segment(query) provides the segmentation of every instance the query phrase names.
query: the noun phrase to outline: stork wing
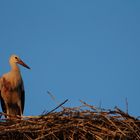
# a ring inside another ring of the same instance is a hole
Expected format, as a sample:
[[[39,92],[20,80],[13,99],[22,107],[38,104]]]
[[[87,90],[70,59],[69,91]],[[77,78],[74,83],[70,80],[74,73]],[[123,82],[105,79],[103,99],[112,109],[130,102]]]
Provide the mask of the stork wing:
[[[6,107],[3,99],[1,95],[1,90],[0,93],[0,99],[2,110],[5,114],[6,112]]]
[[[2,82],[2,78],[0,78],[0,99],[2,110],[5,114],[6,112],[6,107],[3,99],[1,95]]]
[[[22,83],[20,86],[21,98],[21,109],[23,115],[25,101],[25,94],[23,80]]]

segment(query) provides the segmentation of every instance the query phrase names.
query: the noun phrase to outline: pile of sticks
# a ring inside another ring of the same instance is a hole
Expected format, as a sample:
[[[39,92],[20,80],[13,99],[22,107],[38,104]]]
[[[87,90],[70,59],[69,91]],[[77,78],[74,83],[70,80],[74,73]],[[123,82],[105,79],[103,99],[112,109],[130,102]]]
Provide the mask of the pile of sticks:
[[[21,119],[20,117],[12,120],[6,120],[1,118],[0,123],[0,139],[4,140],[33,140],[31,139],[38,140],[110,140],[114,139],[119,140],[119,139],[124,140],[140,140],[140,120],[137,118],[131,116],[127,113],[124,112],[118,108],[116,108],[113,110],[106,110],[97,108],[86,103],[82,101],[81,100],[82,105],[80,107],[70,108],[66,107],[68,108],[62,106],[66,101],[59,105],[58,107],[51,111],[38,116],[25,116]],[[60,107],[62,107],[61,111],[56,112],[56,109]]]

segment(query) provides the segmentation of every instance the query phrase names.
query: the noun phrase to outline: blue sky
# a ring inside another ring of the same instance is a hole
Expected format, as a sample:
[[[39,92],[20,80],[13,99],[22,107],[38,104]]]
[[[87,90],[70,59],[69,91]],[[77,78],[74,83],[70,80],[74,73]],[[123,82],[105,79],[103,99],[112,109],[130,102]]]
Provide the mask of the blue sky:
[[[119,0],[115,1],[109,0],[105,1],[103,0],[97,1],[91,0],[87,1],[81,0],[61,1],[44,1],[31,0],[17,1],[19,0],[11,1],[0,1],[0,68],[0,75],[9,71],[10,69],[8,61],[10,54],[18,54],[32,69],[30,70],[21,67],[20,66],[24,82],[26,94],[26,102],[24,114],[27,115],[37,115],[41,113],[45,110],[50,110],[66,99],[70,101],[64,105],[72,107],[80,105],[80,99],[92,105],[98,106],[101,104],[102,108],[111,109],[117,106],[125,111],[126,109],[125,99],[127,98],[129,107],[129,113],[136,116],[140,115],[139,109],[140,103],[139,101],[140,97],[140,33],[140,3],[138,0],[134,1],[125,1]],[[53,101],[46,91],[50,91],[55,97],[57,101]]]

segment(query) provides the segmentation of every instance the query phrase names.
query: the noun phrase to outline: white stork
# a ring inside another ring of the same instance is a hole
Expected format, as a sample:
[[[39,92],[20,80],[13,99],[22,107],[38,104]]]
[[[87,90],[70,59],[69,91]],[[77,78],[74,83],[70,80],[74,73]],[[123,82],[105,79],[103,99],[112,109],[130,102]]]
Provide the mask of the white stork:
[[[1,105],[3,112],[7,114],[12,116],[16,116],[17,115],[22,116],[24,108],[24,102],[25,98],[24,91],[24,86],[20,71],[20,70],[17,64],[19,64],[29,69],[31,68],[25,64],[18,56],[14,55],[12,55],[9,60],[9,62],[11,67],[11,71],[3,75],[0,80],[0,95]],[[13,118],[11,117],[9,116],[9,118]],[[7,117],[6,115],[5,117]]]

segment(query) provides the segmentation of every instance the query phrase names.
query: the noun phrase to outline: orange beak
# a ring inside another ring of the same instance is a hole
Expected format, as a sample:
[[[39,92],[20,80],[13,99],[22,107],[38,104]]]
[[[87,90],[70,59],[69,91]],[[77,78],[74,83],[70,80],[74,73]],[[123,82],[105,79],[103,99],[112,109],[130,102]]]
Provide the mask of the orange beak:
[[[29,69],[31,68],[21,60],[20,59],[17,63]]]

